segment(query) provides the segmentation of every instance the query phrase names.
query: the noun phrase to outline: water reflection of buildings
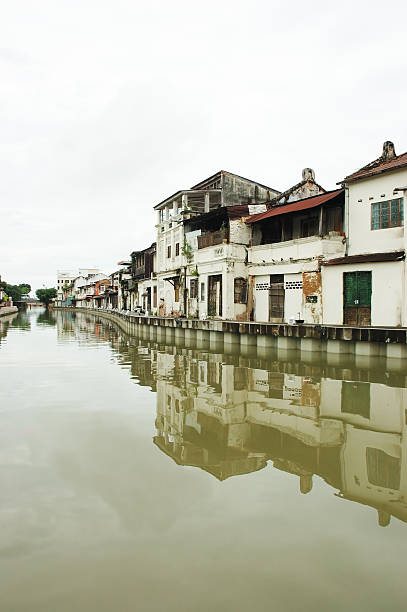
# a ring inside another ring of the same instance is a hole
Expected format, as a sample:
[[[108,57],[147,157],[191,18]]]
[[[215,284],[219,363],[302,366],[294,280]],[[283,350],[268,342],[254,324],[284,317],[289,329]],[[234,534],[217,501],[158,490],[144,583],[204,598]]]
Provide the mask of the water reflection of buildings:
[[[405,373],[389,373],[382,369],[360,370],[351,362],[335,367],[322,363],[306,364],[295,359],[268,361],[236,355],[226,355],[190,349],[179,346],[162,346],[146,340],[129,338],[112,325],[81,316],[74,327],[110,343],[120,364],[126,364],[136,382],[157,391],[156,435],[153,442],[179,465],[196,466],[210,473],[220,480],[263,469],[269,461],[274,468],[298,476],[300,492],[311,492],[314,474],[338,490],[337,496],[377,508],[380,525],[387,525],[392,515],[407,522],[407,473],[406,462],[407,394]]]
[[[303,493],[311,492],[314,475],[318,475],[339,491],[338,496],[375,507],[378,511],[380,525],[388,524],[391,514],[407,522],[406,417],[406,389],[369,381],[335,379],[321,376],[320,368],[297,363],[292,364],[281,362],[257,364],[253,361],[208,353],[186,355],[158,352],[157,411],[155,444],[179,464],[198,466],[220,479],[261,469],[270,460],[275,468],[299,476],[299,490]]]

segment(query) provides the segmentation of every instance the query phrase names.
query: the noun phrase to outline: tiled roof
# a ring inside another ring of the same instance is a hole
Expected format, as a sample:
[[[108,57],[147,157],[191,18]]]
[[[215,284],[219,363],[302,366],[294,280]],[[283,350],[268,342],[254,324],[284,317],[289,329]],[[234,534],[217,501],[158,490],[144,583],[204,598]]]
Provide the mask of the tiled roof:
[[[345,177],[342,182],[351,182],[390,171],[396,170],[407,166],[407,152],[385,161],[382,156],[357,171]]]

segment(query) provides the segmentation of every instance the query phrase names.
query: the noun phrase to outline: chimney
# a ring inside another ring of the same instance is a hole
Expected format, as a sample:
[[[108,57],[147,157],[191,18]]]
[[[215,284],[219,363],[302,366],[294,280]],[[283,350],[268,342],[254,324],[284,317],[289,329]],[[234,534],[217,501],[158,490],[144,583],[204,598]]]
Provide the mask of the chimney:
[[[382,158],[385,162],[386,161],[390,160],[396,157],[395,148],[393,142],[389,141],[385,141],[383,145],[383,149]]]

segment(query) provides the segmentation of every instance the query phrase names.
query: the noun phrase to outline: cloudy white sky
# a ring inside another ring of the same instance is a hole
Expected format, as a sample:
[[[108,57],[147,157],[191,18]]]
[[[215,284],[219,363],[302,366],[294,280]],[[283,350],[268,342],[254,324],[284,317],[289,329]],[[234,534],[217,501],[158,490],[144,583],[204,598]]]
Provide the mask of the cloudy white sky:
[[[406,26],[407,10],[405,1],[288,2],[276,0],[156,1],[120,0],[0,0],[0,199],[0,273],[9,283],[29,282],[35,287],[55,285],[56,270],[96,266],[108,273],[133,250],[146,247],[154,240],[154,204],[178,189],[187,187],[223,168],[282,190],[299,180],[302,167],[313,166],[318,182],[331,189],[344,175],[380,155],[383,140],[394,140],[397,154],[407,150],[406,107]]]

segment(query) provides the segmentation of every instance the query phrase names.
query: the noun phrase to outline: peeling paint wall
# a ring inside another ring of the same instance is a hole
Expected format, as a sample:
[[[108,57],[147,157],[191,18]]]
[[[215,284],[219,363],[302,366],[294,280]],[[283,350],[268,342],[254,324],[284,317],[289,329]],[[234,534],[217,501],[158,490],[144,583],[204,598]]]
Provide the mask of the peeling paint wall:
[[[264,202],[278,194],[277,191],[272,190],[241,178],[225,173],[223,176],[223,205],[236,205],[247,204],[248,202],[255,203]]]
[[[292,192],[287,199],[287,202],[292,202],[306,198],[318,195],[323,192],[320,188],[314,181],[308,181],[302,185]]]
[[[249,245],[251,237],[251,229],[249,225],[247,225],[243,219],[231,219],[229,223],[229,242],[237,244]]]
[[[321,273],[316,271],[312,272],[306,272],[302,274],[303,288],[303,316],[305,323],[316,324],[322,324],[322,294]]]

